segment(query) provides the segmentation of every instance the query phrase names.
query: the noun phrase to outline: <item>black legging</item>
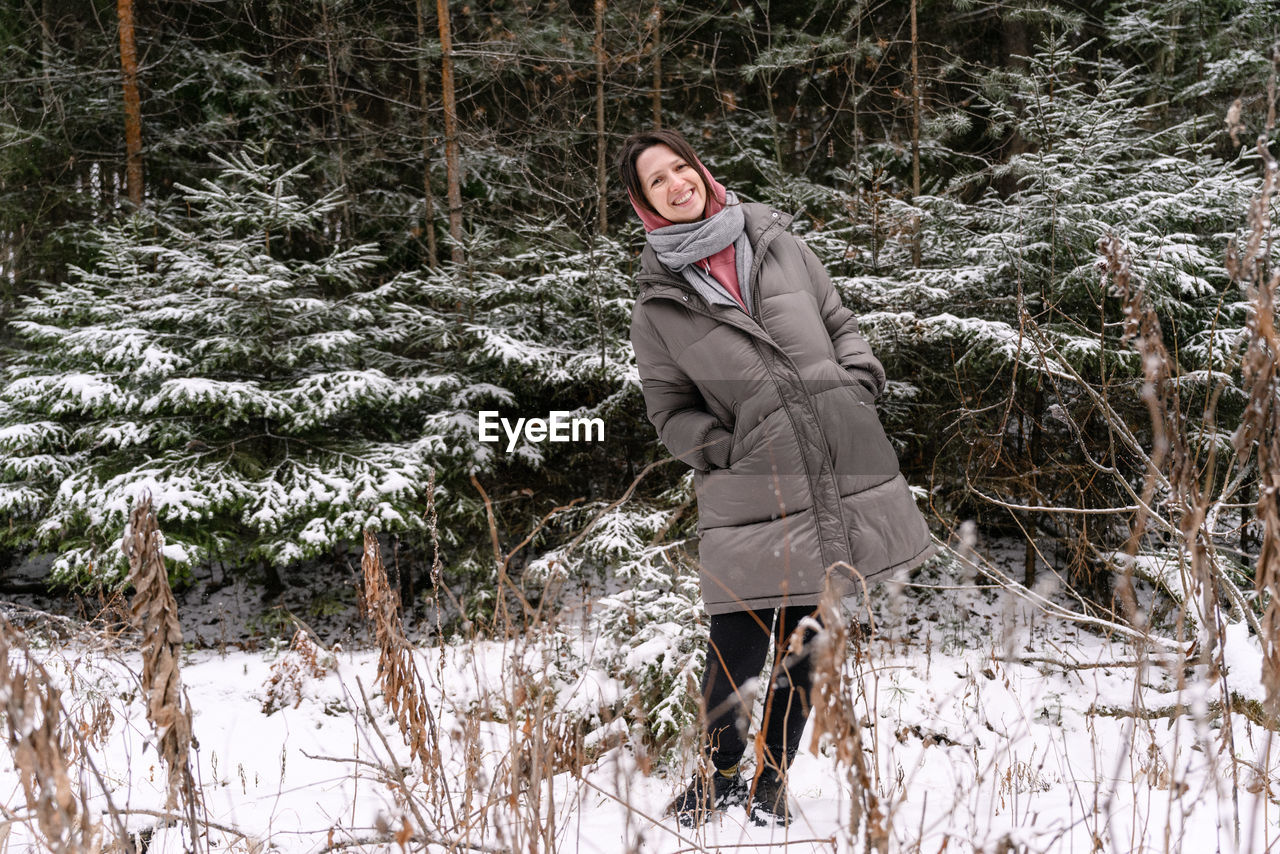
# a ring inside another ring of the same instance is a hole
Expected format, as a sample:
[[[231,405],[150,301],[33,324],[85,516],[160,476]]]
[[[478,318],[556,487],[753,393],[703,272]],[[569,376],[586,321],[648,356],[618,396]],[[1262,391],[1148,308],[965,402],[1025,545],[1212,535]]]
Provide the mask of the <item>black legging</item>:
[[[789,639],[803,618],[815,615],[812,607],[785,607],[755,611],[740,611],[711,616],[708,655],[703,682],[703,697],[707,719],[707,749],[716,768],[727,769],[737,764],[747,748],[743,740],[752,710],[744,704],[740,691],[745,682],[761,675],[772,633],[778,651],[774,656],[781,661],[773,669],[772,680],[765,706],[765,764],[784,770],[794,756],[810,710],[809,695],[811,668],[808,644],[815,632],[809,628],[805,629],[801,654],[785,655]]]

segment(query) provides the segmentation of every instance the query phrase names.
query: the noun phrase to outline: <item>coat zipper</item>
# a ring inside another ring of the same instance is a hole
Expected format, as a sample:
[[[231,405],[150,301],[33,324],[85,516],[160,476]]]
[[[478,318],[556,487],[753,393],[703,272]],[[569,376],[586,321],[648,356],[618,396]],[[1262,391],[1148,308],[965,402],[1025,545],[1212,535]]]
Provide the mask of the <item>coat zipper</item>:
[[[780,345],[772,339],[760,316],[760,292],[758,277],[764,255],[772,241],[782,230],[780,221],[776,219],[763,233],[754,252],[752,268],[749,274],[749,283],[753,284],[752,291],[752,302],[755,316],[750,318],[760,333],[736,323],[729,324],[746,332],[751,336],[763,366],[773,382],[780,401],[784,399],[778,377],[758,349],[762,341],[771,345],[781,357],[787,361],[796,377],[800,376],[798,369]],[[637,276],[637,282],[653,281],[673,285],[685,293],[684,301],[688,309],[720,322],[729,322],[706,310],[689,305],[688,294],[701,298],[684,281],[659,273],[647,273]],[[801,441],[803,434],[798,430],[794,415],[789,408],[784,406],[801,454],[805,453]],[[816,498],[819,494],[813,474],[806,465],[806,478],[810,494]],[[806,393],[804,403],[815,425],[820,423]],[[835,477],[829,454],[823,450],[824,459],[834,486]],[[840,516],[841,527],[845,526],[837,488],[836,493],[836,511]],[[820,549],[824,552],[822,559],[826,561],[825,538],[818,529]],[[779,518],[785,518],[785,509],[781,509]],[[816,512],[813,524],[818,525]],[[651,298],[674,299],[666,296]]]

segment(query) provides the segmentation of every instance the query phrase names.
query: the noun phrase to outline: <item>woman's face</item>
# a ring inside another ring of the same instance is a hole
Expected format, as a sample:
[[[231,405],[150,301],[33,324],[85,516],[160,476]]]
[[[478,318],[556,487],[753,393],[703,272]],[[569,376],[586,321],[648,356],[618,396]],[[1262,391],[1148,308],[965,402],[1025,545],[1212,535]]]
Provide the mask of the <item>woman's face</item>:
[[[673,223],[686,223],[700,219],[705,209],[707,198],[707,188],[697,168],[680,157],[666,144],[656,144],[644,150],[636,159],[636,170],[641,182],[646,198],[659,215]]]

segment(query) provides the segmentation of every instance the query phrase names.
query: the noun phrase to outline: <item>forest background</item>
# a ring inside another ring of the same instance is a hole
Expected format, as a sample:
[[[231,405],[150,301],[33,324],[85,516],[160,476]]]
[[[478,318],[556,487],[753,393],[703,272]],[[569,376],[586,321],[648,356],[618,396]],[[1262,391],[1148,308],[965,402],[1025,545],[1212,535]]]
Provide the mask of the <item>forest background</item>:
[[[1262,537],[1253,433],[1244,437],[1251,284],[1266,280],[1266,261],[1239,262],[1256,200],[1270,211],[1268,148],[1275,140],[1274,58],[1280,32],[1273,4],[1254,0],[1065,3],[938,0],[415,2],[82,2],[23,0],[0,9],[0,353],[0,575],[30,552],[56,555],[48,580],[82,589],[119,584],[127,569],[119,547],[130,508],[144,490],[154,495],[175,584],[206,574],[245,577],[276,593],[301,572],[328,581],[316,611],[353,599],[362,530],[377,530],[393,553],[404,605],[419,608],[447,589],[468,617],[491,612],[500,582],[535,604],[553,580],[612,577],[650,605],[697,602],[690,575],[691,489],[687,473],[667,459],[645,417],[627,331],[641,233],[614,175],[613,154],[627,133],[656,124],[685,132],[715,174],[741,195],[791,211],[890,373],[880,414],[939,537],[963,519],[1025,543],[1024,583],[1047,564],[1092,601],[1111,608],[1117,567],[1149,566],[1120,554],[1178,552],[1188,503],[1171,470],[1212,496],[1205,529],[1223,578],[1249,590]],[[477,439],[478,410],[530,417],[559,409],[605,421],[604,443],[491,445]],[[1142,356],[1156,340],[1168,358],[1156,385]],[[1170,455],[1165,416],[1176,417],[1186,440]],[[1143,313],[1159,322],[1145,338],[1125,323]]]

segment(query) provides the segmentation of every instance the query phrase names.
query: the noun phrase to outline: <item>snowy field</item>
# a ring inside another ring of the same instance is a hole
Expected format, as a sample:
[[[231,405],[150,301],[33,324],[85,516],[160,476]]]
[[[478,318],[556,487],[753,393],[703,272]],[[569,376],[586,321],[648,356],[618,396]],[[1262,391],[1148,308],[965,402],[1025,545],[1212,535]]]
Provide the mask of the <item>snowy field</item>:
[[[1008,590],[942,578],[934,571],[917,574],[905,588],[875,593],[876,634],[845,667],[867,787],[864,791],[830,736],[812,751],[813,720],[790,782],[795,822],[788,828],[754,828],[738,806],[696,829],[681,828],[662,812],[692,766],[653,761],[620,720],[601,724],[601,710],[625,708],[628,687],[590,663],[601,640],[563,624],[556,632],[510,640],[416,646],[412,652],[430,714],[425,763],[412,755],[379,688],[377,650],[289,648],[286,641],[258,651],[193,651],[180,662],[196,740],[192,768],[201,797],[202,846],[211,851],[540,851],[595,852],[796,851],[1007,852],[1270,851],[1280,837],[1280,796],[1270,735],[1259,707],[1261,653],[1242,625],[1227,628],[1226,674],[1211,676],[1206,665],[1139,653],[1129,640],[1062,617]],[[121,821],[150,854],[192,849],[186,828],[164,820],[166,779],[139,691],[140,656],[126,641],[83,632],[70,638],[32,629],[25,642],[63,690],[64,715],[80,735],[68,742],[74,778],[88,793],[88,812],[110,838]],[[10,754],[0,757],[1,851],[43,850]],[[590,733],[574,732],[568,721],[596,720]],[[1080,603],[1049,593],[1059,608],[1077,609]]]

